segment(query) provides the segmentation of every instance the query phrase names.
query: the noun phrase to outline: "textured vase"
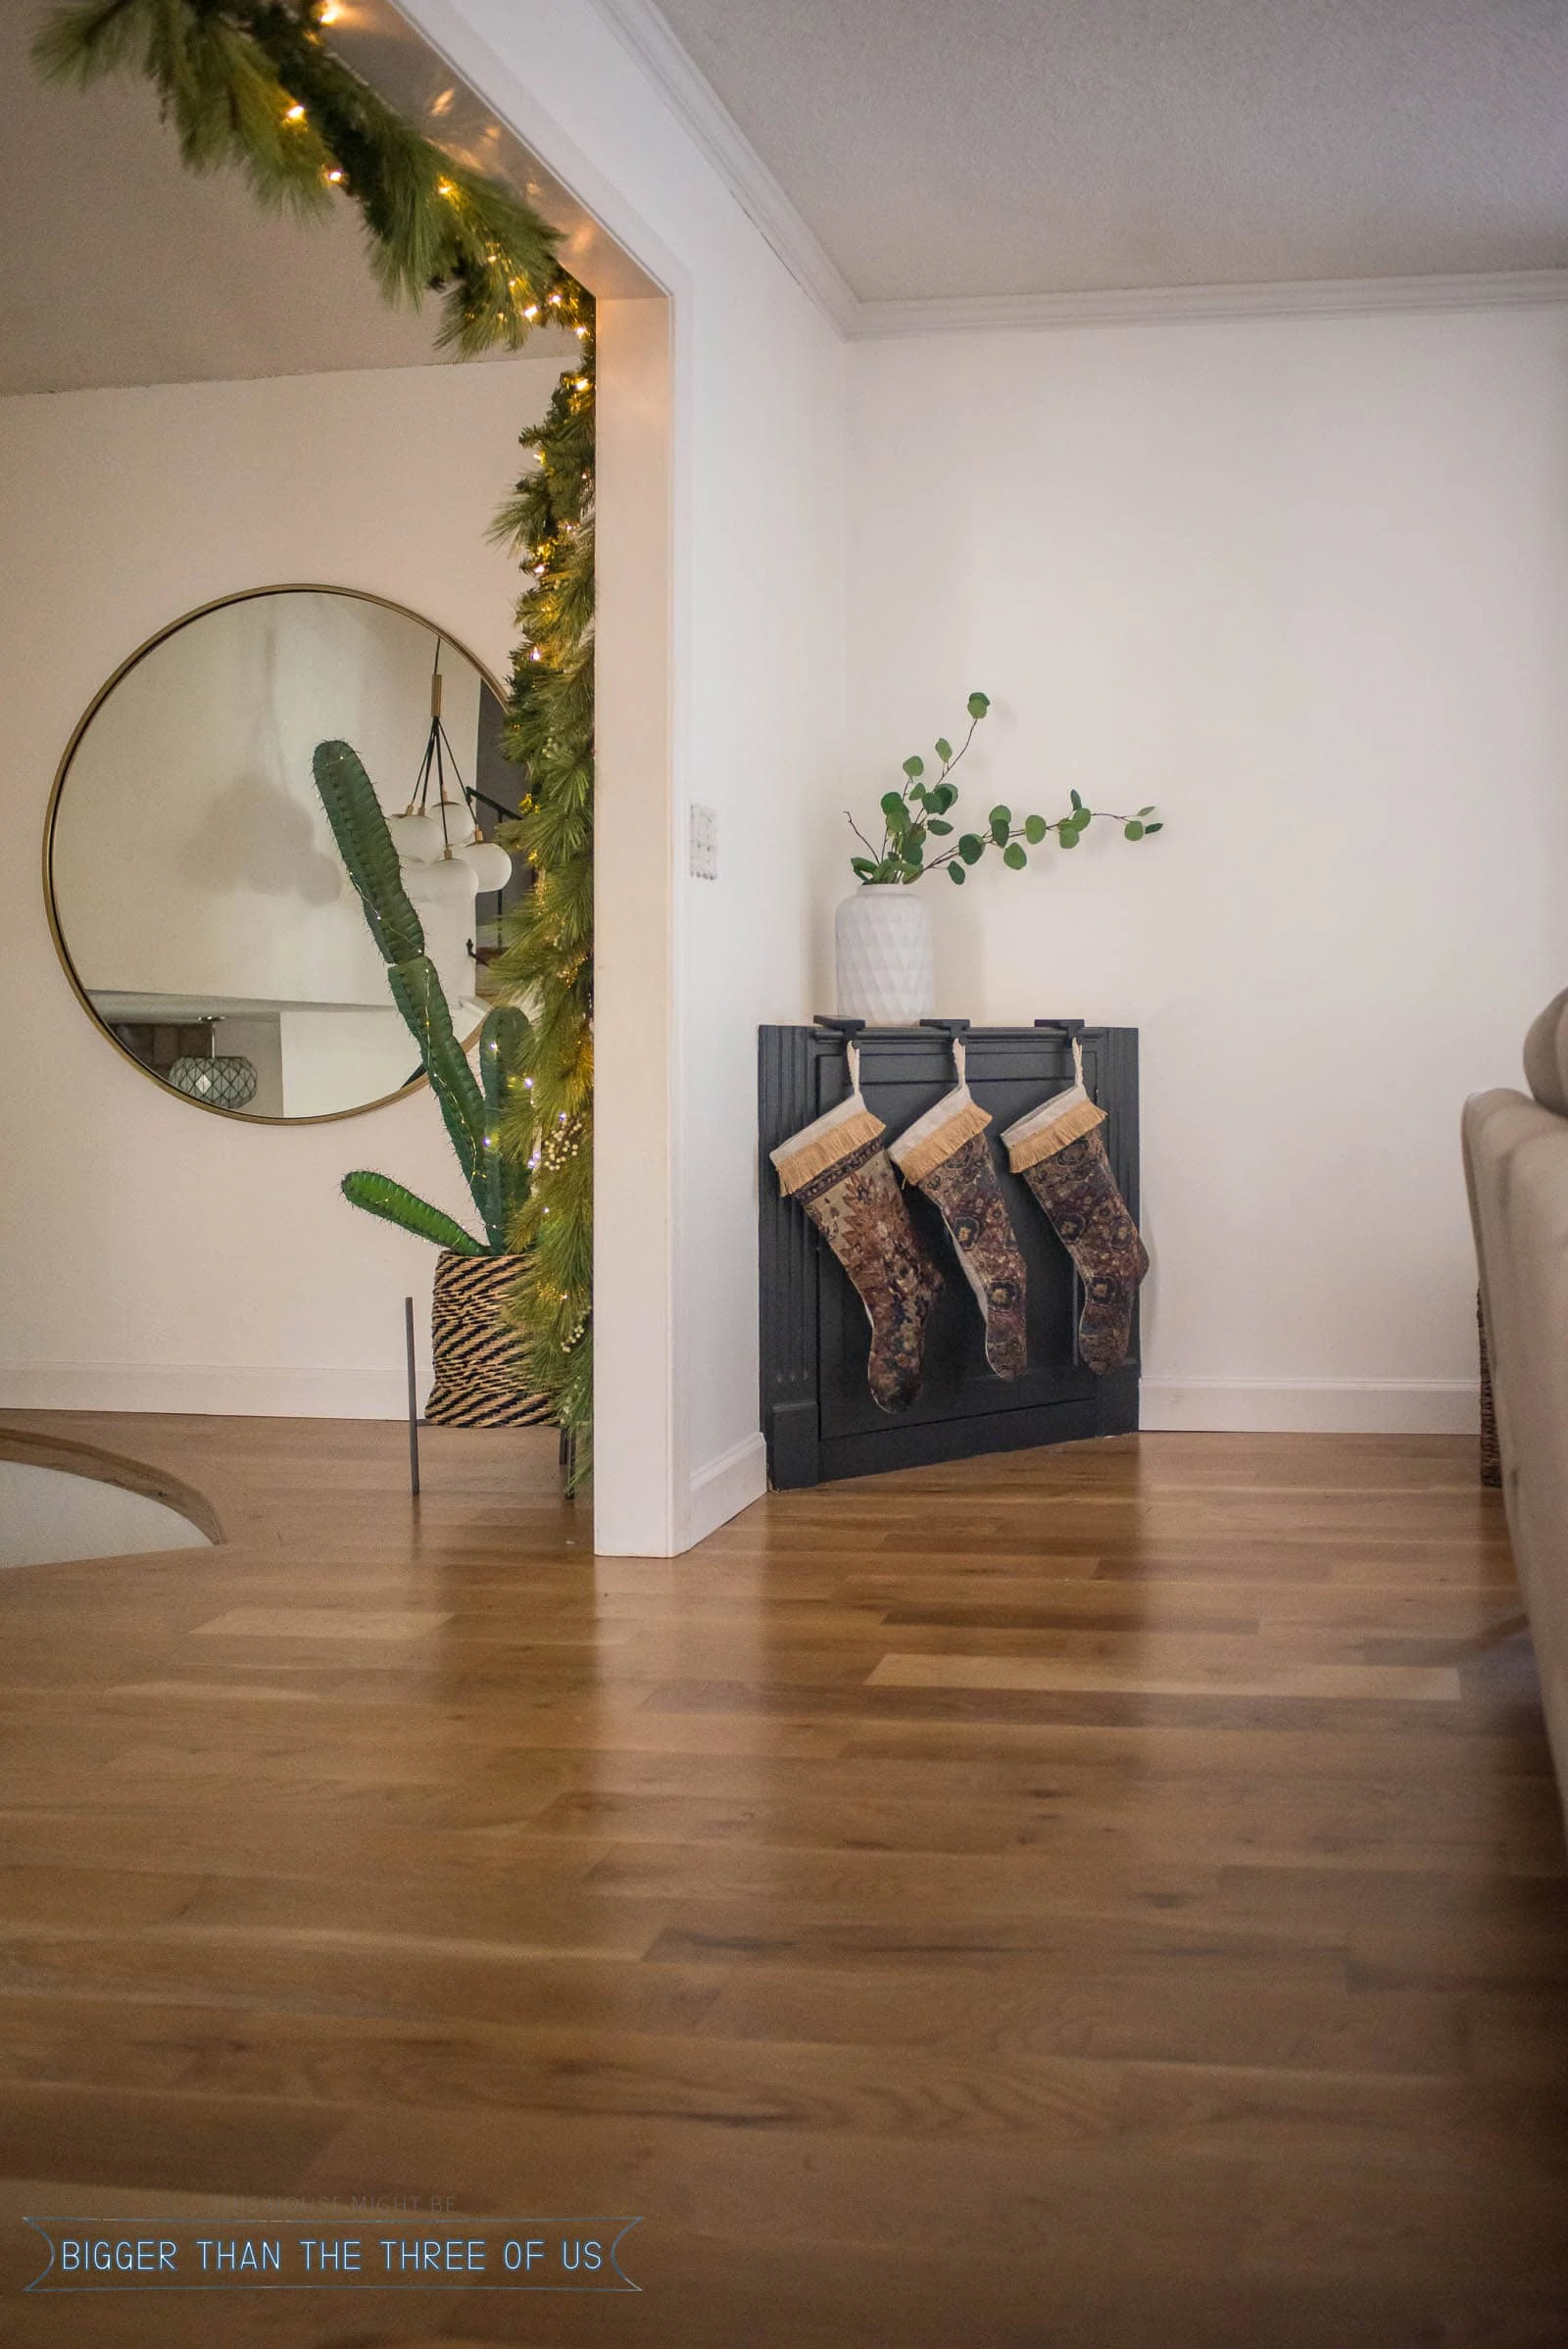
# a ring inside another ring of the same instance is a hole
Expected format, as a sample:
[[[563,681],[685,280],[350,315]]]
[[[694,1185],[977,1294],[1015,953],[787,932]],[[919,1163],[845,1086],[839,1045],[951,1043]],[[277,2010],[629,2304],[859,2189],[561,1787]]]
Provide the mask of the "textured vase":
[[[520,1260],[516,1255],[471,1256],[443,1248],[438,1261],[432,1297],[432,1338],[434,1384],[424,1410],[426,1421],[440,1426],[510,1427],[548,1423],[553,1417],[548,1397],[529,1391],[523,1376],[520,1336],[504,1317],[504,1306],[517,1276]]]
[[[837,905],[835,921],[838,1015],[876,1025],[907,1025],[920,1019],[934,1008],[933,957],[929,914],[913,887],[903,884],[866,884]]]

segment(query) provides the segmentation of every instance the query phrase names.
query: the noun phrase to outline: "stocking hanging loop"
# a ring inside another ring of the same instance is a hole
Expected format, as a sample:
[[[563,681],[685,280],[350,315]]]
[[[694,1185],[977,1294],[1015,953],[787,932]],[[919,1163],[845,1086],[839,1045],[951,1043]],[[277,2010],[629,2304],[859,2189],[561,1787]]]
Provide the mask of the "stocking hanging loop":
[[[961,1033],[954,1032],[952,1039],[952,1049],[955,1070],[958,1082],[961,1086],[966,1083],[966,1046]]]
[[[1080,1086],[1083,1082],[1083,1052],[1079,1037],[1075,1033],[1071,1040],[1071,1046],[1074,1073],[1074,1082]]]

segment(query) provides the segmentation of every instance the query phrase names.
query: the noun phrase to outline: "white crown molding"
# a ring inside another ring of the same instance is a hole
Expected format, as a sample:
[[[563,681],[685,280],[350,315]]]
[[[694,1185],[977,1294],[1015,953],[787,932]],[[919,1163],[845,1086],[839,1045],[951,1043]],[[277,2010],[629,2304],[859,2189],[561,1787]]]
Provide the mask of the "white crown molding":
[[[1303,318],[1552,306],[1568,303],[1568,269],[1532,271],[1166,287],[1093,292],[861,302],[849,332],[858,340],[1000,329],[1029,331],[1089,325],[1257,318]]]
[[[592,0],[592,5],[647,74],[784,267],[843,335],[862,340],[999,330],[1033,331],[1085,326],[1269,318],[1286,318],[1547,307],[1568,304],[1568,269],[1173,286],[1055,293],[860,300],[681,43],[654,0]]]
[[[847,281],[651,0],[593,0],[593,5],[654,81],[691,136],[792,276],[844,334],[858,333],[860,305]]]

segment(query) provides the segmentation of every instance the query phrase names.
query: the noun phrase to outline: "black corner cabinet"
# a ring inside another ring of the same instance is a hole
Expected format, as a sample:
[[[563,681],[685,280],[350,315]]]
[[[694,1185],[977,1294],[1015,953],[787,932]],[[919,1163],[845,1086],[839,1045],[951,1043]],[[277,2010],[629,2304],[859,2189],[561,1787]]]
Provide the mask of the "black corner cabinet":
[[[978,1454],[1133,1431],[1139,1416],[1137,1327],[1128,1364],[1102,1379],[1078,1360],[1075,1333],[1082,1300],[1075,1269],[1031,1192],[1009,1172],[996,1137],[1003,1128],[1073,1082],[1072,1037],[1082,1045],[1085,1085],[1108,1116],[1103,1135],[1113,1169],[1132,1215],[1139,1216],[1137,1031],[1056,1019],[1019,1028],[969,1028],[964,1035],[970,1092],[993,1115],[992,1151],[1027,1266],[1029,1369],[1015,1381],[999,1380],[986,1365],[980,1313],[934,1207],[915,1190],[906,1192],[911,1215],[944,1276],[944,1287],[927,1326],[924,1386],[912,1408],[895,1418],[872,1402],[867,1383],[868,1324],[858,1293],[800,1206],[781,1195],[768,1152],[849,1094],[845,1033],[831,1025],[762,1027],[760,1032],[760,1216],[761,1417],[772,1486],[781,1489]],[[949,1026],[864,1029],[858,1036],[861,1094],[895,1138],[956,1083]]]

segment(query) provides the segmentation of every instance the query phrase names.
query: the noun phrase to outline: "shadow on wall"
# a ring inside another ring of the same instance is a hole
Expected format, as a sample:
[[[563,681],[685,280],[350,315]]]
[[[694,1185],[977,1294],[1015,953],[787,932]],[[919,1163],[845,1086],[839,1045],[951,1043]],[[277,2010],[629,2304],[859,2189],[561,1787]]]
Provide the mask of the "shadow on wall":
[[[179,854],[178,870],[195,888],[224,891],[246,889],[270,897],[295,897],[312,905],[330,904],[346,887],[340,867],[320,850],[310,810],[264,774],[253,773],[237,777],[206,807]]]

